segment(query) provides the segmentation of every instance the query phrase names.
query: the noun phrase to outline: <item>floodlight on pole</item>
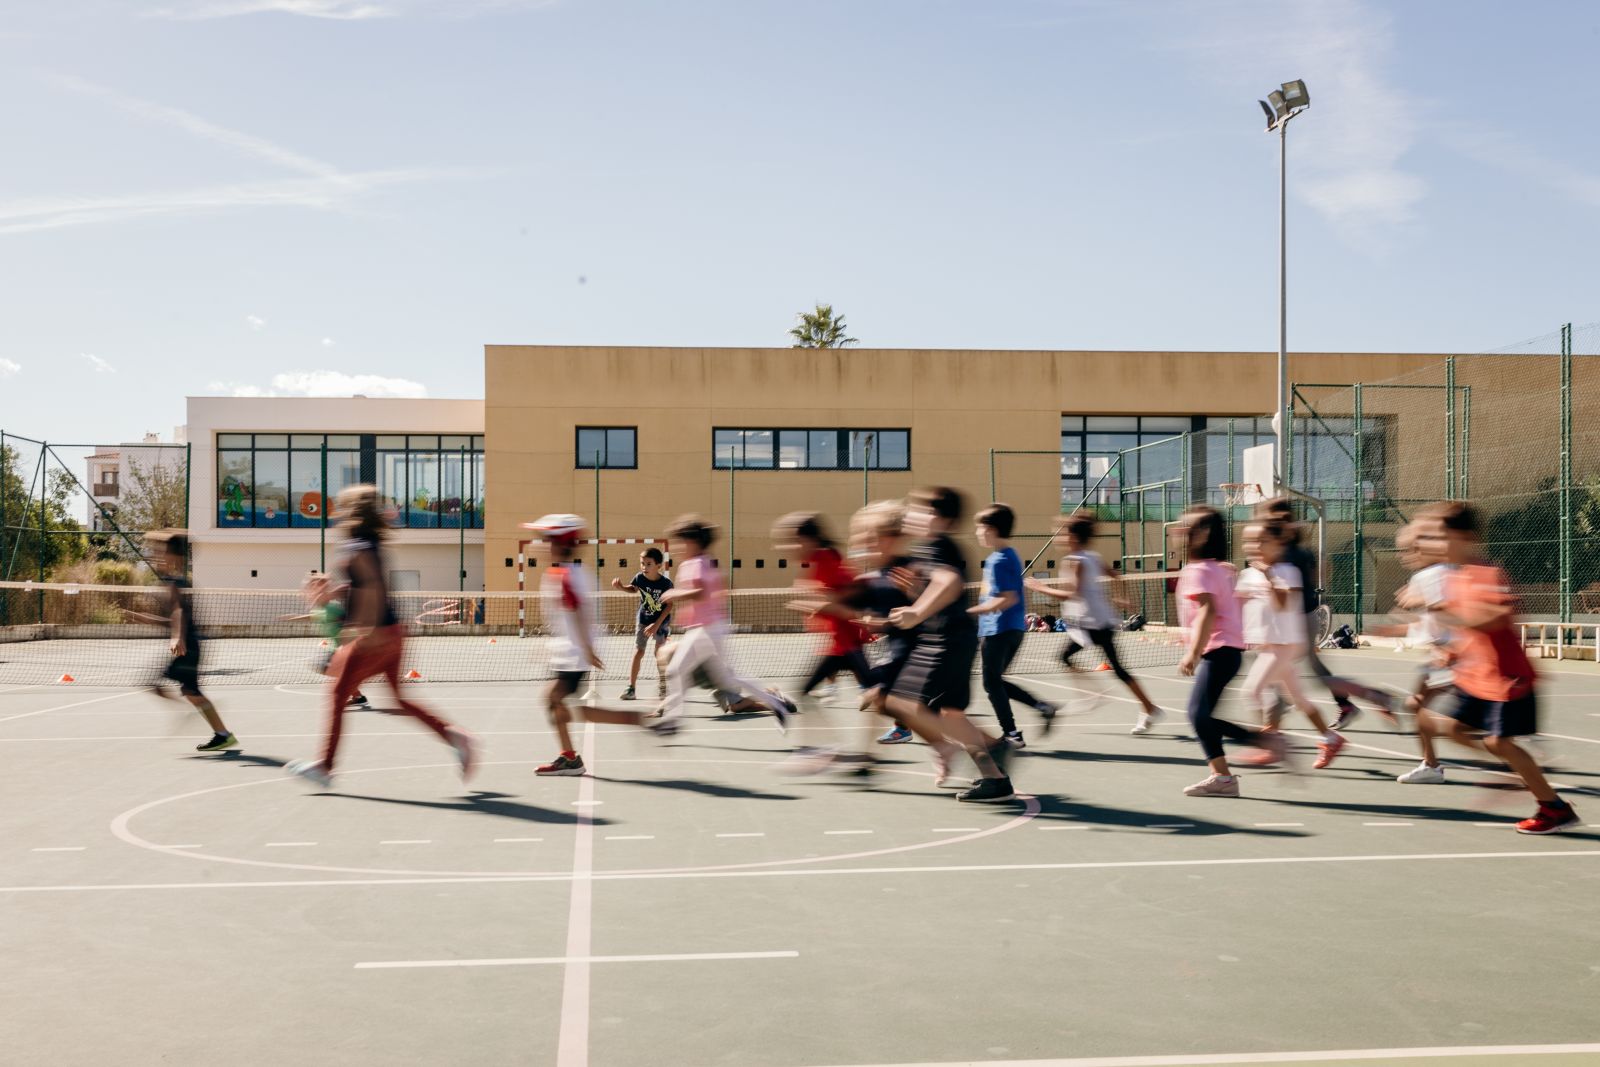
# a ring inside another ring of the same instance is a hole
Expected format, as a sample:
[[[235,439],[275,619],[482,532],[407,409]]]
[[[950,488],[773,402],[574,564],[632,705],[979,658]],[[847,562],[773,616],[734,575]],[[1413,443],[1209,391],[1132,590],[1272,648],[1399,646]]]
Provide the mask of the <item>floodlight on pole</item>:
[[[1277,367],[1277,388],[1273,419],[1276,447],[1274,473],[1276,482],[1275,491],[1282,492],[1287,487],[1286,470],[1286,451],[1288,424],[1286,199],[1286,129],[1289,121],[1310,105],[1309,93],[1303,80],[1297,79],[1283,84],[1259,102],[1268,119],[1267,132],[1277,132],[1280,140],[1279,344]]]

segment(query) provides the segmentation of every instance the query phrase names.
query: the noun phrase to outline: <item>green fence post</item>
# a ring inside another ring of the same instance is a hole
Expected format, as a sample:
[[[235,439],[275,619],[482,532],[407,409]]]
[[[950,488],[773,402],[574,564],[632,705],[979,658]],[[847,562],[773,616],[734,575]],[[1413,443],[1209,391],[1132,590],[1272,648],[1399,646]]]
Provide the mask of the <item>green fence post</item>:
[[[1565,324],[1561,332],[1560,382],[1560,463],[1558,541],[1559,583],[1559,622],[1571,622],[1573,561],[1571,520],[1572,516],[1571,499],[1572,475],[1571,452],[1572,444],[1571,402],[1572,380],[1572,324]]]
[[[1459,476],[1462,499],[1470,498],[1470,441],[1472,400],[1472,386],[1462,386],[1463,398],[1462,449]]]
[[[869,503],[869,496],[870,492],[869,479],[870,466],[875,434],[868,434],[866,440],[864,451],[863,470],[863,508]],[[991,500],[993,500],[992,487],[991,485]],[[994,451],[991,448],[991,459]]]
[[[192,444],[185,441],[184,497],[184,526],[186,530],[192,529],[191,508],[191,496]],[[193,554],[193,543],[191,539],[190,550],[185,557],[185,577],[192,580]]]
[[[989,451],[989,500],[993,501],[997,499],[996,485],[996,466],[995,451],[992,447]]]
[[[5,548],[7,533],[7,522],[6,495],[8,463],[4,431],[0,429],[0,564],[6,559]],[[0,623],[5,617],[0,613]],[[0,578],[5,575],[0,571]]]
[[[736,470],[734,457],[730,456],[729,471],[729,518],[728,555],[729,567],[726,573],[726,586],[731,591],[734,586],[734,577],[732,564],[733,554],[736,550],[735,533],[735,509],[736,505],[735,496],[735,476]]]
[[[1447,499],[1455,499],[1459,496],[1456,469],[1456,452],[1457,446],[1455,392],[1455,355],[1447,355],[1445,364],[1446,382],[1445,396],[1446,404],[1445,446],[1444,459],[1445,486],[1444,494]]]
[[[326,536],[328,525],[328,512],[331,506],[328,490],[327,453],[326,436],[324,435],[320,450],[320,492],[321,500],[319,508],[319,572],[325,574],[327,570],[326,563]]]
[[[1364,510],[1363,492],[1364,472],[1364,448],[1363,401],[1362,384],[1358,382],[1354,384],[1354,471],[1353,558],[1353,602],[1354,628],[1358,634],[1362,632],[1363,616]]]
[[[595,582],[598,587],[601,566],[600,517],[601,498],[600,489],[600,473],[601,453],[597,450],[595,454],[594,495],[594,530]]]
[[[458,591],[464,593],[465,573],[465,533],[467,517],[466,506],[466,498],[469,480],[467,448],[463,445],[460,449],[460,459],[457,514],[458,528]],[[598,585],[598,573],[595,579]]]
[[[50,453],[48,442],[41,442],[38,518],[38,540],[36,556],[38,580],[42,585],[46,580],[45,567],[46,519],[46,502],[48,494],[48,457]],[[44,624],[44,593],[42,589],[38,592],[37,605],[40,625]]]

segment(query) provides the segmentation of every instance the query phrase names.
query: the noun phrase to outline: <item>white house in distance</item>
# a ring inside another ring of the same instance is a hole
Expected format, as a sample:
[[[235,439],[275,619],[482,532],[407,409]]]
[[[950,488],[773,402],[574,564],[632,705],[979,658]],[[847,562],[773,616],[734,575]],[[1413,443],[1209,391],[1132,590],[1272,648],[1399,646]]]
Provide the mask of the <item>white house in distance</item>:
[[[86,467],[84,485],[89,494],[86,518],[88,528],[97,532],[110,528],[102,514],[107,513],[114,515],[122,504],[123,496],[133,484],[132,469],[136,467],[147,471],[159,466],[181,474],[186,456],[184,427],[177,427],[172,442],[162,442],[157,433],[145,433],[142,441],[111,445],[97,445],[85,459]]]
[[[385,548],[392,589],[477,592],[483,589],[483,400],[356,398],[262,397],[187,397],[188,437],[192,451],[189,526],[194,549],[193,575],[201,587],[277,589],[296,588],[309,572],[334,565],[340,536],[332,526],[322,530],[328,503],[344,486],[366,482],[377,484],[397,529]]]

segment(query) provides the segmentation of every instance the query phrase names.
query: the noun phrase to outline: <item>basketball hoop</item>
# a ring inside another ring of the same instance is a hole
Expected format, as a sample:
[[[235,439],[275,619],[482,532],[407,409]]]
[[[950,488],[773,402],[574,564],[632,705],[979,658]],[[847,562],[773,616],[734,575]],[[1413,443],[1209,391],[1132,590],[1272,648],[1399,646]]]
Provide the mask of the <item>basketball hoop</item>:
[[[1253,483],[1222,483],[1219,487],[1223,495],[1223,501],[1226,506],[1249,506],[1260,502],[1264,497],[1261,484]]]

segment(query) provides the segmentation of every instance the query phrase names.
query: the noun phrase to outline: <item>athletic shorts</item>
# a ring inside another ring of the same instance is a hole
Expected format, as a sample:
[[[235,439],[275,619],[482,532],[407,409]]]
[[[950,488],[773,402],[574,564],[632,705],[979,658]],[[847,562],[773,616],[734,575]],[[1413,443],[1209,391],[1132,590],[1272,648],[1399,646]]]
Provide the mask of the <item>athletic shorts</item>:
[[[877,688],[887,692],[893,691],[896,682],[910,658],[910,648],[905,652],[870,667],[867,674],[868,683],[867,688]]]
[[[177,683],[182,694],[187,697],[198,697],[203,695],[198,683],[199,667],[198,649],[187,652],[184,656],[173,658],[163,673],[162,678]]]
[[[645,626],[636,624],[635,637],[635,646],[637,651],[645,651],[652,638],[645,631]],[[653,639],[658,649],[667,640],[671,633],[669,625],[664,624],[655,631]]]
[[[953,710],[964,710],[971,704],[971,675],[978,648],[976,635],[962,634],[952,638],[945,633],[920,635],[905,666],[894,683],[893,692],[895,696],[915,700],[935,711],[947,707]]]
[[[1456,688],[1454,692],[1454,706],[1448,713],[1450,717],[1465,726],[1495,737],[1517,737],[1538,733],[1536,699],[1534,692],[1512,700],[1501,702],[1474,696]]]
[[[588,671],[553,671],[553,680],[559,682],[572,693],[578,694],[583,691]]]

